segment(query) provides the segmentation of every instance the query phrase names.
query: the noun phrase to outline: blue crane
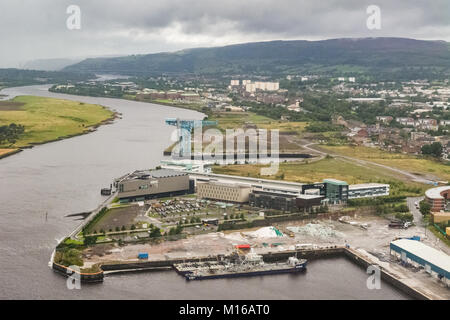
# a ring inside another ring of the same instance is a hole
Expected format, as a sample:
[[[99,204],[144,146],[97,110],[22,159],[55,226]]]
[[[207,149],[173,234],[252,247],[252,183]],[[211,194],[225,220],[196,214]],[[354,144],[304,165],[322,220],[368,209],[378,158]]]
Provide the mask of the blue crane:
[[[184,120],[176,118],[166,118],[165,123],[169,125],[176,126],[178,131],[179,151],[178,157],[183,157],[187,156],[191,154],[191,133],[194,128],[217,125],[217,121],[203,120]]]

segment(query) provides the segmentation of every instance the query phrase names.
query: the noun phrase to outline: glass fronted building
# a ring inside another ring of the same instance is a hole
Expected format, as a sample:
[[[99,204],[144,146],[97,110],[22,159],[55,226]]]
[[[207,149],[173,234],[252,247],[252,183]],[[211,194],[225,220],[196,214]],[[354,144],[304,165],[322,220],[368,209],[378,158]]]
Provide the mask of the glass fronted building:
[[[333,179],[325,179],[324,178],[323,183],[325,183],[325,191],[326,197],[328,200],[330,204],[334,204],[343,203],[347,202],[348,198],[348,189],[349,187],[347,182],[339,180]]]

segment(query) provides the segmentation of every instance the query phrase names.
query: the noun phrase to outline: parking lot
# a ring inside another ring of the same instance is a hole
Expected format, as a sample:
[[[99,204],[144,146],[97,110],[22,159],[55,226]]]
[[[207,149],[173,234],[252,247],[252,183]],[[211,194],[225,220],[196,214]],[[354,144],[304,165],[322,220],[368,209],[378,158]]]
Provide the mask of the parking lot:
[[[256,214],[235,204],[228,204],[206,200],[201,200],[193,198],[172,198],[174,199],[160,200],[153,200],[147,213],[149,217],[159,220],[162,224],[169,225],[181,223],[185,225],[188,224],[197,224],[206,219],[210,220],[215,219],[223,220],[224,219],[238,219],[243,215],[248,218],[252,214],[256,215]]]

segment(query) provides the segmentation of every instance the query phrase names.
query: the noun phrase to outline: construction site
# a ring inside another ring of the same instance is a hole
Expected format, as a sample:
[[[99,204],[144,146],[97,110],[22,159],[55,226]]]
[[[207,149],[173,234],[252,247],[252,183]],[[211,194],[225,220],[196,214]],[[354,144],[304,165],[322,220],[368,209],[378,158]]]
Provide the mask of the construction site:
[[[331,248],[350,248],[374,263],[381,266],[401,279],[411,287],[423,291],[433,299],[450,299],[450,292],[447,286],[440,280],[429,275],[424,268],[406,266],[390,255],[390,242],[399,239],[419,239],[424,243],[448,253],[448,247],[435,241],[425,229],[415,226],[405,229],[392,229],[387,226],[385,219],[369,214],[362,214],[338,218],[312,219],[298,221],[282,222],[272,226],[260,227],[235,231],[213,232],[191,236],[177,240],[149,243],[138,243],[121,246],[114,243],[102,244],[86,248],[83,252],[84,267],[88,267],[98,264],[104,265],[125,264],[135,265],[143,262],[198,259],[213,259],[220,255],[229,255],[236,251],[245,252],[251,251],[263,255],[305,250],[321,250]],[[145,259],[139,258],[141,253],[146,253]]]

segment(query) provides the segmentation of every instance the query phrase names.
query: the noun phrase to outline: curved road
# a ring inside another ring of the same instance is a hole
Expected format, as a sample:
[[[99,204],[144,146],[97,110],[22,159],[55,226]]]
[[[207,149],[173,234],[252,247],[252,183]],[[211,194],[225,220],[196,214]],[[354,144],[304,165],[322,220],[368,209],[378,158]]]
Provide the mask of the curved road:
[[[374,162],[360,159],[342,155],[321,151],[316,149],[309,146],[313,145],[317,143],[308,143],[306,144],[301,144],[302,147],[312,152],[318,153],[324,156],[328,154],[334,157],[338,157],[359,163],[365,165],[374,165],[403,175],[407,177],[412,181],[427,184],[433,184],[434,181],[420,177],[407,171],[392,167]]]

